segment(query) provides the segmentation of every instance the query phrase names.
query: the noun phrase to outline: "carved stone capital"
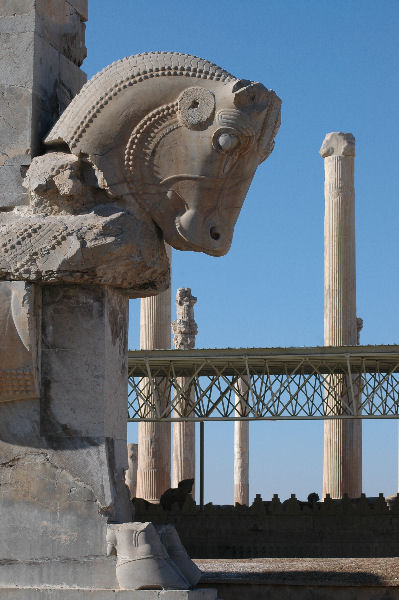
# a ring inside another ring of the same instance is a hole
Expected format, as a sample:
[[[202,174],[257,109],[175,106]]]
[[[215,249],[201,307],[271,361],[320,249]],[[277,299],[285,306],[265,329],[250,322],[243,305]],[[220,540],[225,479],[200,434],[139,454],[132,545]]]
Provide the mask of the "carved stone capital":
[[[198,332],[198,328],[194,318],[194,305],[197,301],[197,298],[192,295],[190,288],[178,288],[176,298],[177,319],[172,324],[172,329],[174,334],[174,338],[173,342],[176,349],[192,349],[195,345],[195,337]]]
[[[239,211],[257,167],[272,151],[280,122],[280,99],[260,83],[237,79],[216,65],[186,54],[162,52],[137,55],[116,62],[91,79],[72,100],[44,141],[48,153],[33,159],[24,181],[29,197],[29,206],[0,213],[0,279],[47,283],[100,284],[125,289],[132,297],[156,294],[168,286],[169,268],[163,241],[178,249],[200,251],[216,256],[224,255],[229,249]]]
[[[342,156],[355,156],[355,139],[352,133],[330,132],[325,137],[320,150],[320,155],[324,158],[335,155]]]

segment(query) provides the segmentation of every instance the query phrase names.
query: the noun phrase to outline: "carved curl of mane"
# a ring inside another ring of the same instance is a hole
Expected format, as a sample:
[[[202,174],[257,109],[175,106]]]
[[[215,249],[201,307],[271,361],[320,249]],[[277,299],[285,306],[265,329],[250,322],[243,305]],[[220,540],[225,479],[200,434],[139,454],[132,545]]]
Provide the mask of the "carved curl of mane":
[[[167,76],[181,76],[225,82],[236,81],[235,77],[215,64],[192,55],[174,52],[149,52],[127,57],[113,63],[101,71],[87,82],[80,92],[67,108],[46,139],[47,144],[67,143],[71,150],[75,147],[90,125],[106,105],[125,89],[148,79]],[[78,123],[72,134],[68,125],[72,122]]]

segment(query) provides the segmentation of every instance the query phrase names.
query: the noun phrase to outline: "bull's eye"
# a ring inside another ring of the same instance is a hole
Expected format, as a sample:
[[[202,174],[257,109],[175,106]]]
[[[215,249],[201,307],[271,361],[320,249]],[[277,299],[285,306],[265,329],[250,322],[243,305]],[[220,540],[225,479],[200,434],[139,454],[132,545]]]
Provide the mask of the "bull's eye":
[[[223,133],[219,136],[218,143],[220,147],[223,151],[228,152],[235,149],[237,146],[239,142],[238,138],[234,135],[229,133]]]
[[[234,151],[239,145],[239,140],[238,136],[232,133],[227,132],[223,132],[216,136],[214,141],[214,145],[217,149],[227,153]]]

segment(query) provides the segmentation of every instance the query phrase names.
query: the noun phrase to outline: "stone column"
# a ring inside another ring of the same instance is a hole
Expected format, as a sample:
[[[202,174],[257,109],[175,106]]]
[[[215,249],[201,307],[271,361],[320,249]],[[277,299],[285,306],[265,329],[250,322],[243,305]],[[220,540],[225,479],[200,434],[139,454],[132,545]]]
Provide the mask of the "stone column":
[[[334,132],[326,135],[319,154],[324,158],[325,174],[325,267],[324,290],[324,345],[357,345],[355,243],[355,215],[354,170],[355,140],[352,134]],[[328,493],[334,498],[341,498],[345,492],[351,497],[360,497],[362,485],[362,447],[361,420],[337,420],[324,421],[324,430],[323,498]],[[338,390],[338,382],[334,383]]]
[[[138,443],[127,443],[128,457],[128,468],[125,474],[125,482],[129,490],[131,499],[136,498],[137,478],[137,467],[138,447]]]
[[[177,487],[178,483],[185,479],[195,478],[195,423],[191,422],[173,423],[173,487]],[[194,305],[197,301],[196,297],[192,296],[190,288],[178,288],[176,298],[177,318],[172,324],[174,336],[174,345],[177,350],[188,350],[194,348],[195,344],[195,337],[198,331],[196,323],[194,319]],[[185,378],[181,377],[178,382],[182,390],[186,391],[186,397],[181,398],[177,407],[180,414],[184,413],[185,405],[189,402],[194,399],[194,390],[190,389],[188,385],[189,381]],[[193,485],[192,494],[195,498],[195,491]]]
[[[238,503],[242,505],[249,505],[249,421],[234,421],[234,504]],[[237,416],[242,416],[247,414],[246,405],[246,400],[248,396],[248,382],[247,377],[243,377],[238,382],[240,395],[236,394],[236,408],[235,412]]]
[[[170,474],[171,468],[171,428],[170,423],[163,423],[141,422],[138,426],[138,457],[137,480],[137,497],[142,498],[150,502],[157,503],[163,492],[170,488],[171,480]],[[169,349],[171,344],[170,324],[171,320],[171,288],[155,296],[141,299],[140,328],[140,349]],[[166,245],[167,254],[171,263],[171,247]]]

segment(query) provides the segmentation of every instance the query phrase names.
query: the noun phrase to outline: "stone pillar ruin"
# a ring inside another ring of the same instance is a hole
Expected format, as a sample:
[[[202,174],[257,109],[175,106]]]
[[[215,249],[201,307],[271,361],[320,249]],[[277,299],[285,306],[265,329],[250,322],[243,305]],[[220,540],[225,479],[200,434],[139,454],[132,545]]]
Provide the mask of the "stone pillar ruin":
[[[172,483],[173,487],[177,487],[178,483],[185,479],[195,479],[195,422],[175,422],[173,425],[173,476]],[[190,288],[178,288],[176,296],[176,303],[177,319],[172,323],[172,327],[174,335],[173,343],[177,350],[188,350],[194,348],[195,344],[195,337],[198,331],[197,325],[194,318],[194,306],[198,299],[192,295]],[[185,407],[194,397],[194,390],[189,387],[189,379],[182,377],[177,380],[186,397],[181,397],[176,408],[180,414],[184,413]],[[192,494],[195,499],[195,491],[193,485]]]
[[[321,148],[320,153],[324,160],[325,174],[325,264],[324,287],[324,343],[328,346],[356,345],[358,341],[356,310],[355,224],[354,162],[355,152],[355,139],[351,133],[332,132],[326,135]],[[362,429],[361,420],[336,419],[324,421],[323,498],[328,493],[334,498],[341,498],[345,493],[352,497],[359,497],[362,489]]]
[[[170,488],[171,480],[171,423],[141,422],[138,425],[138,443],[137,496],[153,503],[158,503],[163,492]],[[140,324],[140,349],[144,350],[157,349],[169,349],[171,344],[170,324],[171,320],[171,287],[157,296],[141,299]],[[171,262],[171,249],[169,245],[165,245],[168,256]]]
[[[0,596],[20,600],[49,596],[63,599],[84,595],[105,600],[145,586],[150,598],[165,588],[184,589],[187,598],[199,595],[190,589],[198,579],[182,548],[173,530],[159,531],[150,524],[132,524],[133,509],[123,477],[127,466],[127,343],[129,298],[141,298],[164,292],[170,283],[170,267],[165,242],[180,250],[198,250],[217,257],[228,253],[237,216],[256,168],[272,152],[280,118],[280,99],[260,83],[237,79],[211,62],[180,53],[156,52],[127,57],[105,68],[80,89],[86,77],[79,67],[85,55],[84,28],[88,3],[84,0],[9,0],[0,2],[0,508]],[[164,334],[153,324],[142,331],[142,347],[170,347],[170,292],[143,305],[143,321],[158,313]],[[236,146],[250,119],[251,135],[245,139],[245,154],[237,153],[234,171],[225,175],[223,154]],[[162,491],[170,485],[170,436],[160,457],[168,462]],[[225,121],[234,110],[237,135],[226,133]],[[169,309],[154,310],[169,294]],[[217,594],[200,591],[209,600]],[[177,597],[171,589],[164,596]]]
[[[234,504],[238,503],[242,505],[249,506],[249,421],[243,421],[239,420],[234,422]],[[246,403],[248,396],[248,380],[246,376],[239,379],[238,384],[240,395],[236,394],[236,407],[235,412],[236,416],[244,416],[247,414]]]

